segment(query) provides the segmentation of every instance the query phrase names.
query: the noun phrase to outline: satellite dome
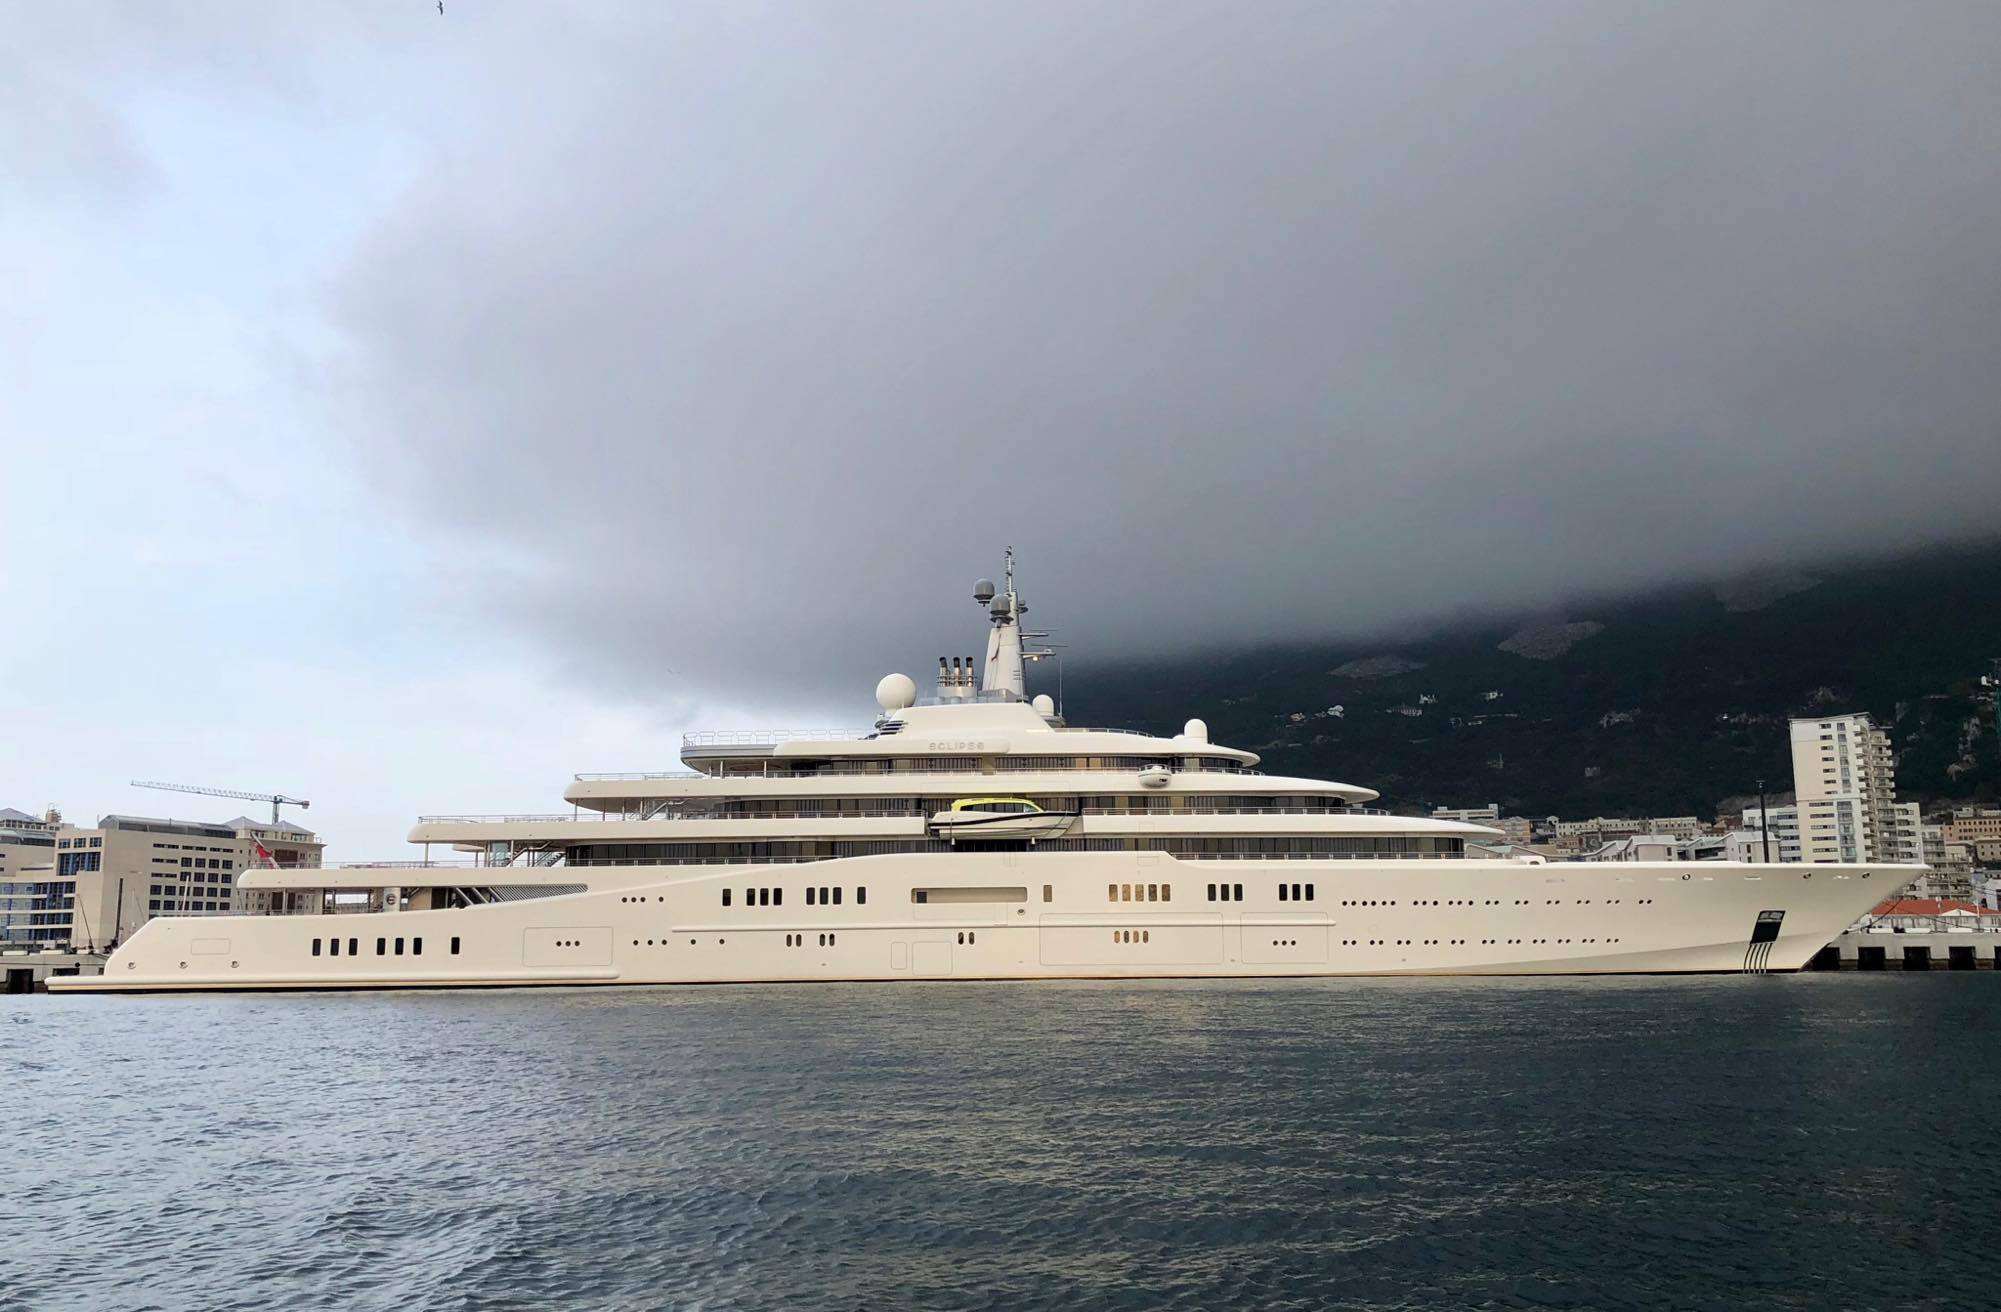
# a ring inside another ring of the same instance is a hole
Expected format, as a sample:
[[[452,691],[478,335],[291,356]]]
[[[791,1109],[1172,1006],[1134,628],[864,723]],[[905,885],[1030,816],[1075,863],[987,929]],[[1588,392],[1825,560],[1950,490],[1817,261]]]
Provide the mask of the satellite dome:
[[[1208,742],[1208,727],[1204,721],[1197,717],[1186,722],[1182,736],[1194,742]]]
[[[1031,704],[1036,713],[1046,718],[1054,716],[1055,712],[1055,703],[1049,694],[1043,693],[1035,696],[1032,700]]]
[[[876,699],[885,715],[892,715],[914,704],[917,693],[916,685],[909,676],[899,673],[892,673],[881,679],[876,690]]]
[[[996,595],[996,587],[993,581],[985,578],[976,580],[973,590],[973,596],[976,601],[983,604],[991,600]]]

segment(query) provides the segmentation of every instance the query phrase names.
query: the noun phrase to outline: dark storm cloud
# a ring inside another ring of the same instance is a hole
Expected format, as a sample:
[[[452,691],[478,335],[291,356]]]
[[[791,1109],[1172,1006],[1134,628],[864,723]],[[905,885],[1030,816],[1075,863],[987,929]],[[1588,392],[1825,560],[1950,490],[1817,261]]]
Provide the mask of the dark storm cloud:
[[[2001,481],[2001,176],[2001,8],[1979,4],[1077,5],[646,6],[620,18],[527,13],[464,24],[436,160],[337,282],[334,305],[353,354],[336,402],[388,488],[504,562],[469,582],[493,622],[527,628],[600,679],[645,688],[669,666],[707,687],[844,682],[971,648],[978,632],[966,585],[1015,543],[1038,618],[1097,648],[1354,632],[1470,605],[1540,605],[1571,594],[1992,528]]]

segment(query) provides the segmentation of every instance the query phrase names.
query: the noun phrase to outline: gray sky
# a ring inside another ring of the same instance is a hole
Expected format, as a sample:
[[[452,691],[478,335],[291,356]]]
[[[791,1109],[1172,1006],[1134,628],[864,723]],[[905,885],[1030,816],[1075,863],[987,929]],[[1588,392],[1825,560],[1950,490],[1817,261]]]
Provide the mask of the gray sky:
[[[0,804],[142,810],[150,799],[109,788],[129,772],[357,796],[350,828],[391,839],[412,811],[547,804],[571,769],[661,766],[680,726],[797,710],[865,720],[873,678],[980,640],[966,586],[1015,543],[1035,616],[1089,651],[1360,632],[1478,605],[1548,606],[1585,592],[1994,530],[2000,484],[2001,8],[1990,4],[936,4],[552,6],[504,4],[57,6],[0,0],[0,238],[16,293],[0,302],[0,429],[12,483],[0,543],[17,595],[57,616],[58,641],[0,651],[11,733],[48,750],[7,755]]]

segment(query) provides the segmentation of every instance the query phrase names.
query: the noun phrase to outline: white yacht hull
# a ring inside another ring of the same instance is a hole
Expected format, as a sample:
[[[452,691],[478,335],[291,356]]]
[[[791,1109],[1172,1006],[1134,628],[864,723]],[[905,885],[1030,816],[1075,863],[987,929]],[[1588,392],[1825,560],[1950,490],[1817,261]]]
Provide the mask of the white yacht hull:
[[[550,879],[588,883],[586,892],[453,909],[353,914],[154,918],[117,950],[100,977],[51,980],[56,991],[170,991],[840,981],[1408,975],[1503,975],[1792,971],[1921,868],[1687,863],[1530,864],[1476,860],[1182,860],[1150,853],[963,852],[862,857],[796,864],[550,868]],[[1225,885],[1227,900],[1209,900],[1210,885]],[[816,890],[843,889],[839,906]]]

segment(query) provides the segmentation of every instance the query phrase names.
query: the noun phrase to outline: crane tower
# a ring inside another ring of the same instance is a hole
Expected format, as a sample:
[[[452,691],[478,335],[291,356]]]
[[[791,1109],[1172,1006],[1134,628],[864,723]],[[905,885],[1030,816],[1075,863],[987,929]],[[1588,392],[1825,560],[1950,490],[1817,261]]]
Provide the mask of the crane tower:
[[[280,822],[279,806],[290,805],[305,809],[310,807],[310,801],[277,794],[225,789],[155,781],[131,781],[131,786],[143,788],[249,801],[266,802],[271,805],[273,825]]]

